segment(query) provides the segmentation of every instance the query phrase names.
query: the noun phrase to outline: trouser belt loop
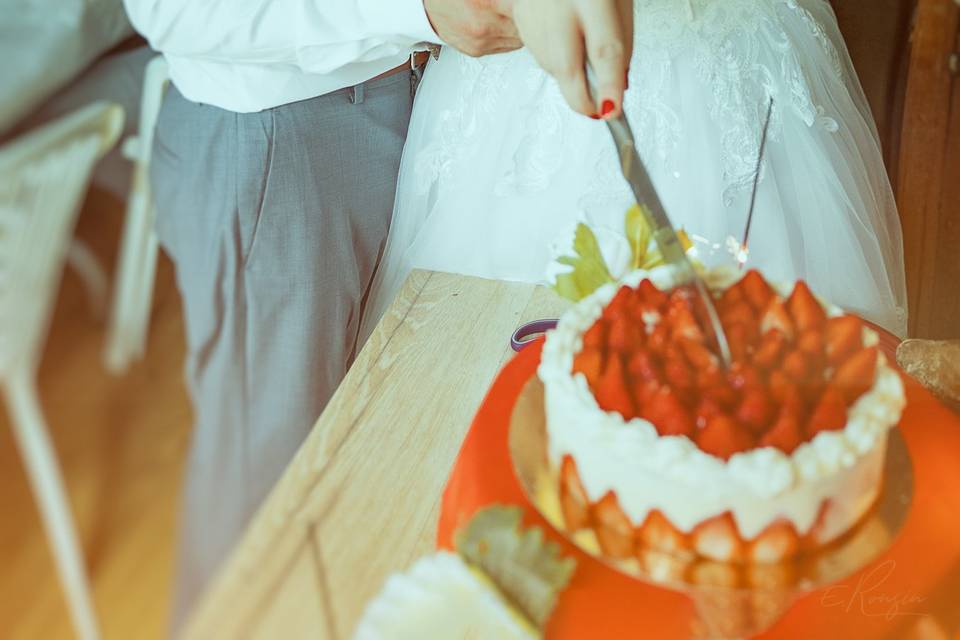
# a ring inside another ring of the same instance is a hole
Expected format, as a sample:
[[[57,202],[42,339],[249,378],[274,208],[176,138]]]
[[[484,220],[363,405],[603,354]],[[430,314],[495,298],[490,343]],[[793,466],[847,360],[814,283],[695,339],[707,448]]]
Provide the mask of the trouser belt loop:
[[[410,86],[411,98],[415,97],[416,92],[418,88],[424,72],[425,66],[425,62],[418,64],[416,53],[410,55],[410,67],[411,71],[410,76]]]
[[[365,87],[363,83],[354,86],[350,88],[349,95],[349,101],[353,104],[359,104],[363,103],[365,95]]]

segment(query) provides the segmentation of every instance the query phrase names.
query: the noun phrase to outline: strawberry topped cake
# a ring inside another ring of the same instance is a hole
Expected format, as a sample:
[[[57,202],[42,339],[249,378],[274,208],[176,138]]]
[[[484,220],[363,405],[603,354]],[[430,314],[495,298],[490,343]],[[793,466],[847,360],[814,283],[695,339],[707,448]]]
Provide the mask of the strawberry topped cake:
[[[879,496],[888,432],[899,420],[905,401],[901,379],[877,349],[877,335],[856,318],[818,300],[803,282],[782,286],[768,283],[757,271],[714,270],[706,273],[734,360],[727,368],[718,359],[707,331],[698,319],[689,287],[675,287],[669,267],[632,273],[622,283],[605,285],[570,309],[546,339],[538,374],[544,384],[550,464],[559,474],[561,506],[567,530],[592,529],[605,556],[633,558],[647,549],[722,562],[773,563],[838,539],[860,521]]]

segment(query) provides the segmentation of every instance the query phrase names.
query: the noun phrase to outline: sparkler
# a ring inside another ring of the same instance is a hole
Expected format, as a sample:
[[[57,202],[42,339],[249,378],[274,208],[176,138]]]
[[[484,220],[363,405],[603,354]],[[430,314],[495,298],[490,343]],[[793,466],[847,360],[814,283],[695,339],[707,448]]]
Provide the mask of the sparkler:
[[[749,238],[754,212],[762,162],[768,135],[768,131],[772,113],[773,103],[773,97],[771,96],[769,101],[762,134],[758,155],[747,219],[742,241],[736,249],[734,256],[741,271],[749,258]]]

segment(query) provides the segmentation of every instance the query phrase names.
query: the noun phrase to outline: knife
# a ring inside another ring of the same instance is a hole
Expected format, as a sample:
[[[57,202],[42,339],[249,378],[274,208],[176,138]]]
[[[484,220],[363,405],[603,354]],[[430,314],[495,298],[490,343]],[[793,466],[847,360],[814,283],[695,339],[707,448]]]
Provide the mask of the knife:
[[[633,193],[641,211],[652,231],[652,235],[666,264],[671,265],[682,283],[690,284],[699,297],[704,312],[713,331],[723,364],[728,368],[732,362],[729,345],[711,294],[690,261],[657,193],[650,177],[638,153],[633,132],[625,116],[622,112],[619,117],[606,120],[618,153],[622,173]],[[597,95],[596,77],[589,63],[586,68],[587,81],[592,94]]]

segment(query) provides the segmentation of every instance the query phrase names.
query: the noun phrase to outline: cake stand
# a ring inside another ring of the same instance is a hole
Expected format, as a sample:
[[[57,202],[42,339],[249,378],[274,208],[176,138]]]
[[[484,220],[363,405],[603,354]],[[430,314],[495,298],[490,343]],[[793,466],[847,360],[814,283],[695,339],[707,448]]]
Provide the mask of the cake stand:
[[[637,558],[622,560],[603,556],[592,530],[569,532],[565,527],[560,507],[558,473],[548,462],[543,387],[538,378],[533,377],[526,383],[517,400],[510,420],[509,447],[516,474],[529,500],[547,521],[583,551],[634,579],[685,594],[694,602],[698,616],[694,629],[695,638],[737,638],[753,636],[773,625],[799,596],[846,578],[866,566],[888,548],[905,523],[913,492],[913,471],[904,440],[896,430],[892,430],[887,450],[882,491],[876,504],[848,534],[825,548],[778,564],[739,565],[683,558],[651,549],[638,549]],[[743,575],[750,575],[750,586],[734,586]]]
[[[847,546],[861,561],[849,562],[838,555],[834,572],[821,571],[816,590],[807,582],[786,597],[770,599],[775,615],[757,615],[751,629],[763,626],[784,615],[757,636],[766,640],[794,640],[801,637],[831,640],[891,640],[917,636],[914,632],[919,626],[934,625],[948,632],[960,631],[960,610],[957,606],[960,582],[960,419],[915,382],[906,377],[907,408],[889,444],[892,457],[883,500],[876,507],[882,530],[864,524],[857,531],[870,542],[868,553]],[[540,526],[546,537],[558,543],[563,554],[576,560],[576,571],[568,587],[563,591],[544,632],[547,640],[569,640],[644,637],[660,640],[687,640],[692,637],[722,637],[724,615],[710,615],[734,607],[729,590],[701,588],[691,594],[684,584],[671,585],[630,574],[599,559],[550,522],[533,503],[511,456],[511,427],[521,395],[537,406],[528,389],[539,365],[542,340],[536,340],[504,365],[477,411],[452,468],[440,503],[436,541],[440,548],[453,549],[455,535],[479,509],[492,505],[521,505],[526,526]],[[847,573],[869,555],[875,558],[865,567],[829,585],[821,581]],[[909,454],[909,463],[901,456],[904,442]],[[901,504],[887,501],[899,492]],[[535,446],[519,445],[535,452]]]

